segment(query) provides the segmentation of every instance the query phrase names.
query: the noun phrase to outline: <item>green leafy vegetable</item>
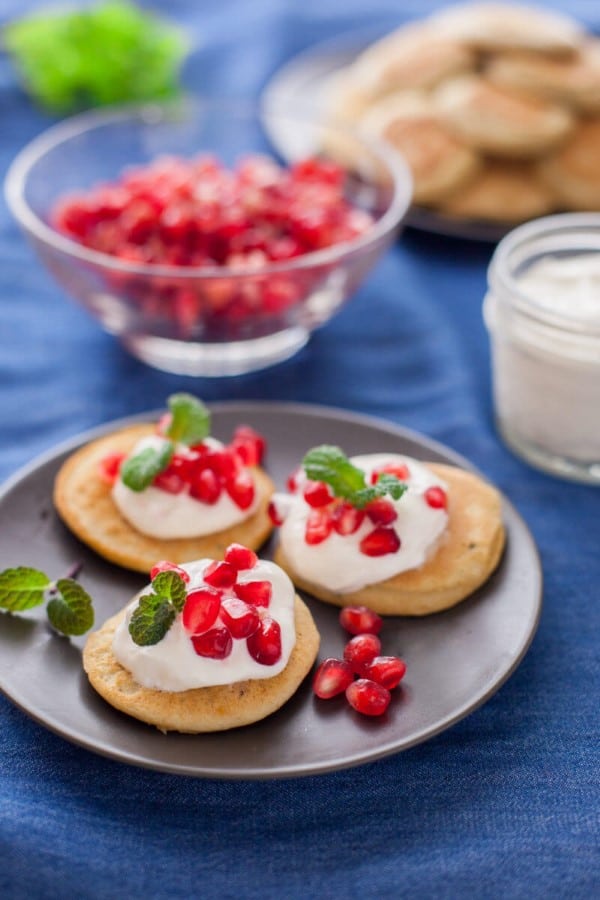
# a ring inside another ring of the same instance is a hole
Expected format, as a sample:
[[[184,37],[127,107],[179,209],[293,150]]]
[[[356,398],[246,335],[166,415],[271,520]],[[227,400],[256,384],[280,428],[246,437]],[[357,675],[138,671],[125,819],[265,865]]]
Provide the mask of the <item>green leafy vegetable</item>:
[[[49,588],[51,583],[46,575],[38,570],[26,567],[9,568],[0,573],[0,608],[13,612],[22,611],[33,608],[44,602],[45,596],[45,591]]]
[[[169,396],[168,405],[172,415],[172,419],[166,434],[171,440],[189,445],[198,444],[210,434],[210,412],[200,400],[188,393],[180,393]]]
[[[149,486],[157,475],[167,467],[173,455],[174,445],[168,440],[160,449],[148,447],[126,460],[122,465],[120,471],[120,476],[123,483],[133,491],[141,492]]]
[[[152,593],[142,595],[139,599],[138,605],[132,614],[128,628],[133,641],[140,646],[154,645],[163,639],[175,620],[176,616],[183,608],[187,594],[185,583],[182,577],[173,571],[159,572],[152,581]]]
[[[56,591],[49,600],[47,606],[47,614],[51,624],[58,631],[65,635],[82,635],[94,625],[94,615],[91,597],[79,584],[71,579],[59,579],[56,583]]]
[[[180,30],[126,0],[106,0],[87,9],[67,9],[37,13],[11,23],[4,28],[5,44],[19,71],[28,90],[37,102],[52,113],[62,114],[75,109],[116,103],[167,99],[178,94],[178,75],[181,62],[187,49],[187,43]]]
[[[359,510],[375,499],[389,494],[394,500],[400,499],[408,487],[394,475],[389,473],[382,473],[375,485],[367,485],[364,472],[353,464],[339,447],[328,445],[321,445],[310,450],[303,458],[302,465],[309,479],[324,482],[329,485],[334,495],[348,501]]]
[[[53,582],[41,571],[27,567],[15,567],[0,572],[0,608],[10,613],[25,611],[41,604],[47,599],[46,611],[49,621],[56,630],[67,636],[83,634],[94,625],[94,614],[92,601],[88,593],[71,577],[63,578]]]

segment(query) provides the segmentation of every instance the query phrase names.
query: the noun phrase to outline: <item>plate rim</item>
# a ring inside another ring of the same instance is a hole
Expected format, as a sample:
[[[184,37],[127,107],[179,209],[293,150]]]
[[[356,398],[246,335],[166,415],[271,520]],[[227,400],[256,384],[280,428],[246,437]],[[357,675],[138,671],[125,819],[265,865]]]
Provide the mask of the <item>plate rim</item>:
[[[510,526],[519,528],[534,562],[535,593],[524,639],[511,659],[511,664],[501,675],[487,682],[479,693],[433,725],[423,727],[399,747],[397,739],[383,742],[365,755],[355,753],[322,762],[312,763],[308,767],[296,764],[281,768],[257,767],[238,770],[202,766],[193,768],[188,765],[145,759],[128,750],[116,749],[108,742],[87,739],[68,725],[60,726],[31,710],[20,698],[20,693],[8,690],[0,671],[0,692],[29,718],[56,735],[86,750],[115,761],[150,770],[190,777],[242,781],[270,780],[313,776],[368,764],[390,755],[403,752],[429,740],[452,727],[485,704],[505,683],[517,669],[529,649],[538,629],[543,605],[543,572],[538,548],[528,525],[501,490],[502,507],[510,520]],[[455,461],[457,465],[490,479],[461,454],[444,444],[420,432],[380,417],[333,406],[298,402],[251,400],[227,400],[206,404],[212,413],[232,414],[258,408],[269,413],[283,412],[322,418],[334,418],[350,424],[355,422],[402,439],[407,439]],[[0,485],[0,506],[7,494],[39,469],[84,444],[122,427],[155,417],[164,410],[152,409],[99,424],[57,443],[22,466]]]

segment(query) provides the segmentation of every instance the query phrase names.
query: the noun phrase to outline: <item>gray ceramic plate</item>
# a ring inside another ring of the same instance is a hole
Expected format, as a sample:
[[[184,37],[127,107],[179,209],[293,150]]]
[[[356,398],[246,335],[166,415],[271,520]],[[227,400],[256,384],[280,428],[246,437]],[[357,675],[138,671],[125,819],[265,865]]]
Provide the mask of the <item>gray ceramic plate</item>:
[[[292,58],[273,75],[263,91],[262,100],[266,111],[289,110],[295,109],[309,114],[322,113],[325,109],[327,81],[336,73],[347,66],[373,41],[382,36],[381,30],[353,33],[318,44]],[[405,219],[406,225],[425,232],[489,243],[496,243],[515,226],[485,221],[446,216],[424,207],[412,206]],[[290,133],[288,125],[285,130],[276,129],[275,120],[267,125],[271,139],[284,158],[290,150],[301,146],[300,138]]]
[[[203,736],[165,735],[112,709],[89,686],[80,664],[83,638],[69,641],[50,632],[41,613],[18,616],[0,614],[0,687],[15,704],[50,730],[86,748],[124,762],[187,775],[230,778],[275,778],[324,772],[363,763],[411,747],[448,728],[488,699],[514,670],[529,646],[537,625],[541,603],[541,573],[536,548],[527,527],[509,503],[504,503],[504,514],[508,537],[507,550],[498,571],[481,590],[453,610],[423,619],[387,619],[381,635],[386,653],[401,655],[407,661],[408,672],[384,719],[366,719],[353,712],[342,698],[321,702],[312,695],[309,678],[281,710],[260,723],[234,731]],[[0,492],[0,569],[21,564],[39,567],[52,577],[60,577],[75,561],[83,562],[81,581],[95,599],[98,623],[117,611],[144,584],[144,578],[103,561],[68,532],[53,511],[51,499],[52,481],[63,460],[76,446],[139,418],[109,424],[59,447],[17,474]],[[280,487],[303,451],[318,443],[336,443],[350,453],[392,451],[468,467],[469,463],[441,445],[383,421],[323,407],[260,403],[233,403],[213,406],[213,433],[227,440],[236,424],[249,422],[267,437],[269,446],[267,466]],[[306,597],[322,637],[320,657],[341,655],[344,639],[336,609]]]

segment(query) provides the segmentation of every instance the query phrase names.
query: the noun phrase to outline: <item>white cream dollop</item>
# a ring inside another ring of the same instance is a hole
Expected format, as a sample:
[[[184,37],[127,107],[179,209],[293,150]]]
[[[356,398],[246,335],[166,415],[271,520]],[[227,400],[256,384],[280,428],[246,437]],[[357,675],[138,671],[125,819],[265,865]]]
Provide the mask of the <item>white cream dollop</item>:
[[[334,531],[321,543],[312,545],[306,543],[305,536],[306,523],[311,508],[303,499],[301,490],[286,501],[288,507],[280,532],[281,545],[289,564],[307,580],[333,591],[341,593],[350,593],[370,584],[381,582],[401,572],[421,566],[436,548],[446,528],[448,517],[445,509],[433,508],[425,501],[424,494],[429,487],[438,486],[446,491],[446,484],[425,466],[413,458],[394,454],[371,454],[352,457],[351,462],[365,472],[367,484],[373,471],[388,463],[404,463],[409,469],[408,489],[398,501],[391,500],[399,516],[392,524],[402,543],[397,552],[375,557],[363,554],[359,548],[360,542],[376,526],[366,517],[355,534],[341,536]]]
[[[241,509],[223,489],[215,504],[207,504],[192,498],[186,490],[178,494],[172,494],[151,485],[141,492],[132,491],[117,477],[112,488],[112,498],[124,518],[140,533],[159,539],[170,539],[199,537],[221,531],[241,522],[254,513],[260,501],[257,493],[249,509]],[[133,449],[130,455],[136,454],[149,447],[159,450],[164,444],[164,439],[159,436],[151,435],[140,440]],[[213,449],[223,449],[223,444],[211,437],[203,442]],[[177,447],[175,452],[186,453],[186,447]]]
[[[178,692],[197,688],[234,683],[241,681],[271,678],[278,674],[286,667],[296,640],[294,612],[295,589],[287,574],[271,561],[261,560],[251,569],[243,570],[238,574],[238,582],[271,581],[273,594],[268,608],[257,608],[278,622],[281,630],[282,655],[274,665],[263,665],[253,659],[247,648],[245,639],[234,639],[231,654],[224,659],[218,660],[200,656],[196,653],[189,632],[184,628],[180,614],[164,637],[157,645],[139,646],[133,640],[128,630],[129,621],[138,601],[134,599],[128,607],[124,618],[117,628],[113,639],[112,650],[119,663],[131,673],[138,684],[148,688],[172,692]],[[181,565],[190,576],[187,591],[205,586],[202,574],[211,560],[205,559]],[[219,617],[212,627],[223,625]],[[233,592],[224,592],[224,596],[234,596]]]

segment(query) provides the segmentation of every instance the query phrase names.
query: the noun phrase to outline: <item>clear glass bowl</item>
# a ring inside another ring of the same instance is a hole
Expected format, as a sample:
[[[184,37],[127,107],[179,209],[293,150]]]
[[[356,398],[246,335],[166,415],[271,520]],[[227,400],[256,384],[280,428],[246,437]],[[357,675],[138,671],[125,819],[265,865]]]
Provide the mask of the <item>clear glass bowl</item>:
[[[5,186],[7,202],[20,225],[55,279],[137,357],[156,368],[181,374],[215,376],[238,374],[267,366],[291,356],[305,344],[311,331],[328,320],[355,290],[393,240],[411,201],[411,177],[401,158],[385,145],[343,129],[287,114],[263,112],[242,102],[188,99],[184,103],[93,111],[66,120],[37,137],[19,153],[8,171]],[[268,263],[259,269],[218,267],[206,268],[131,263],[87,248],[60,233],[49,224],[49,215],[59,197],[116,180],[126,167],[144,164],[164,154],[190,158],[203,153],[213,154],[229,167],[248,154],[266,153],[281,160],[278,148],[283,148],[286,164],[315,153],[333,157],[347,168],[346,198],[372,215],[375,224],[359,238],[280,263]],[[242,290],[262,297],[265,290],[280,290],[282,283],[295,299],[285,307],[268,310],[260,303],[254,313],[237,318],[223,313],[227,298]]]

